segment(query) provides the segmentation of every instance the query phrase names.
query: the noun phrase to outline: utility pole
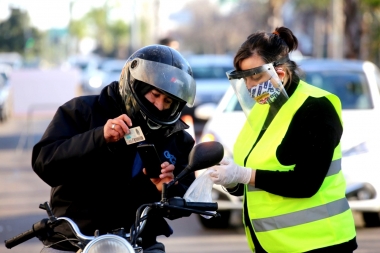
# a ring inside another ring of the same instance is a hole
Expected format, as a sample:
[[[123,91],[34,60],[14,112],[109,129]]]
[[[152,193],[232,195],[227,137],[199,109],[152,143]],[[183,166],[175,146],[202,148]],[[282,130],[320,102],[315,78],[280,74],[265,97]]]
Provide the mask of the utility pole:
[[[328,57],[336,59],[342,59],[344,55],[343,53],[344,51],[343,41],[344,35],[344,22],[343,5],[343,1],[341,0],[333,0],[331,1],[332,7],[330,10],[330,15],[332,22],[331,29],[329,29],[329,34],[328,53]]]
[[[67,49],[68,55],[73,55],[71,54],[77,53],[77,45],[76,41],[70,33],[70,31],[68,31],[67,40]],[[70,30],[70,26],[72,25],[73,17],[73,7],[75,3],[75,0],[71,0],[69,3],[69,19],[68,30]]]
[[[327,30],[326,32],[327,25],[326,27],[326,22],[320,11],[317,11],[317,12],[314,18],[314,26],[313,47],[313,56],[317,58],[324,58],[325,56],[325,41]]]
[[[277,27],[279,27],[283,25],[283,20],[281,12],[284,4],[286,2],[283,0],[271,0],[269,3],[271,7],[272,11],[272,13],[270,19],[268,20],[270,28],[272,31]]]
[[[154,15],[154,20],[153,39],[154,43],[157,43],[161,35],[161,31],[160,16],[160,0],[154,0],[154,5],[153,9]]]
[[[140,24],[138,16],[138,13],[137,0],[133,0],[132,2],[132,6],[131,11],[132,11],[131,16],[132,17],[131,22],[131,27],[130,32],[131,30],[130,39],[131,37],[129,52],[130,50],[129,55],[136,51],[140,45]]]

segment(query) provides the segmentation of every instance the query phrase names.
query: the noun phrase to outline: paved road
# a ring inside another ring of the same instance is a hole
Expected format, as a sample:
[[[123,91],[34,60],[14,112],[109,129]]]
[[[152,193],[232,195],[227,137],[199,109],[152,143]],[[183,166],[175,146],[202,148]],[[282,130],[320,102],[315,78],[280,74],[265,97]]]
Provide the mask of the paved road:
[[[51,117],[40,117],[33,118],[28,124],[25,118],[12,118],[8,121],[0,124],[0,242],[30,228],[32,224],[46,217],[44,211],[38,209],[38,205],[48,199],[50,189],[34,174],[30,166],[31,150],[32,145],[40,138]],[[168,252],[183,253],[203,252],[207,253],[220,252],[249,253],[243,230],[240,226],[222,230],[208,230],[201,227],[195,214],[189,217],[169,222],[176,233],[171,238],[161,238],[165,244]],[[380,252],[380,228],[362,228],[360,219],[356,216],[357,226],[357,234],[359,245],[358,253],[371,253]],[[10,250],[6,249],[4,245],[0,245],[0,253],[12,253],[39,252],[41,245],[37,239],[33,239]]]

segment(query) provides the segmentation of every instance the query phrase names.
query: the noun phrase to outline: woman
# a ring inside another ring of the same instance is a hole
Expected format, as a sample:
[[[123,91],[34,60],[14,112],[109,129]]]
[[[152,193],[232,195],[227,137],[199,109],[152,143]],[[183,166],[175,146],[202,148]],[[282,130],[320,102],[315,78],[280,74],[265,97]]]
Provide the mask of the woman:
[[[247,119],[234,145],[234,161],[224,159],[219,166],[212,166],[210,176],[214,183],[224,185],[232,195],[244,195],[244,223],[250,248],[257,253],[264,252],[353,252],[357,247],[354,220],[345,195],[345,182],[341,169],[341,150],[340,141],[342,133],[341,104],[337,96],[306,83],[299,78],[297,64],[289,59],[288,54],[297,48],[298,42],[292,31],[285,27],[278,27],[272,34],[260,31],[250,35],[238,50],[234,59],[235,70],[227,73]]]

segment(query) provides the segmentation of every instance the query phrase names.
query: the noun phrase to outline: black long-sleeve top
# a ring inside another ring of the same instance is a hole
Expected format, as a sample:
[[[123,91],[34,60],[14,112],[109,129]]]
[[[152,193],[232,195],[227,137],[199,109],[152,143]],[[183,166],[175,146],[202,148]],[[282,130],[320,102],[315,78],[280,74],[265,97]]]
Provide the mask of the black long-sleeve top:
[[[343,128],[339,117],[330,101],[324,97],[319,98],[309,97],[303,104],[295,114],[289,126],[288,130],[281,143],[276,150],[276,155],[280,163],[284,165],[295,165],[294,169],[289,171],[278,171],[256,170],[255,187],[276,195],[294,198],[307,198],[313,196],[320,188],[325,178],[329,168],[335,148],[339,143],[343,132]],[[356,238],[345,243],[311,251],[312,252],[351,252],[357,248]],[[236,196],[242,196],[244,192],[244,186],[240,184],[233,189],[229,189],[230,193]],[[252,238],[255,246],[256,253],[266,252],[259,243],[253,231],[251,231]],[[290,97],[293,94],[298,85],[299,80],[295,80],[286,91]],[[247,212],[245,207],[245,214],[246,224],[250,223]],[[264,130],[259,134],[259,139],[264,134]]]

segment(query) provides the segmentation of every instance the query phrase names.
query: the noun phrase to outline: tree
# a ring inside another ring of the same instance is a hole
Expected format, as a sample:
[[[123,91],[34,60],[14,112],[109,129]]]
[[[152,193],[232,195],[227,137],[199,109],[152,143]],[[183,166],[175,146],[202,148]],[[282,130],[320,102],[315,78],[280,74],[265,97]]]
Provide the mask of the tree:
[[[269,19],[268,20],[270,26],[273,31],[276,27],[283,26],[282,9],[284,5],[284,3],[288,0],[270,0],[269,2],[270,12],[271,14]]]
[[[361,38],[356,40],[360,42],[360,55],[362,59],[367,59],[372,61],[380,65],[380,50],[379,46],[380,42],[380,32],[379,28],[380,22],[380,1],[376,0],[364,0],[360,2],[360,9],[362,14],[361,17]]]
[[[362,37],[362,22],[363,18],[359,6],[360,5],[357,0],[345,0],[344,9],[344,13],[346,18],[345,23],[345,39],[346,45],[345,58],[358,59],[360,58],[360,49],[361,39],[357,39]]]
[[[303,17],[299,22],[302,27],[308,34],[312,39],[313,43],[312,56],[321,58],[327,55],[328,26],[328,12],[330,4],[330,0],[321,0],[317,1],[311,0],[293,0],[297,15]]]
[[[343,51],[343,58],[360,59],[368,59],[378,63],[380,50],[378,46],[380,42],[380,33],[378,28],[380,23],[380,1],[376,0],[342,0],[343,8],[343,12],[344,16],[342,20],[344,29],[342,35],[344,43],[340,44]],[[309,13],[308,18],[315,20],[314,31],[313,35],[314,39],[314,51],[313,55],[316,57],[325,57],[321,52],[323,41],[330,41],[327,39],[335,34],[331,34],[331,21],[334,15],[338,15],[331,7],[335,0],[321,0],[317,1],[311,0],[293,0],[299,13]]]
[[[40,42],[42,38],[42,36],[36,28],[30,27],[29,22],[29,18],[28,14],[16,8],[10,8],[10,15],[8,19],[0,23],[0,51],[5,52],[17,52],[25,56],[33,57],[41,52]]]
[[[227,11],[221,12],[223,5],[218,5],[209,1],[196,0],[188,3],[182,12],[178,15],[182,17],[189,17],[187,21],[182,23],[175,31],[172,31],[171,36],[176,38],[180,41],[181,47],[181,51],[186,51],[198,54],[215,54],[234,53],[249,34],[257,30],[266,29],[270,29],[267,20],[269,8],[266,2],[260,0],[222,1],[222,4],[226,3],[230,4]]]
[[[81,20],[71,20],[69,28],[71,39],[78,42],[85,37],[89,37],[95,39],[97,43],[97,46],[94,52],[100,55],[110,57],[126,57],[127,47],[128,49],[129,27],[123,20],[118,20],[110,22],[108,17],[109,13],[107,5],[103,7],[91,9]]]

